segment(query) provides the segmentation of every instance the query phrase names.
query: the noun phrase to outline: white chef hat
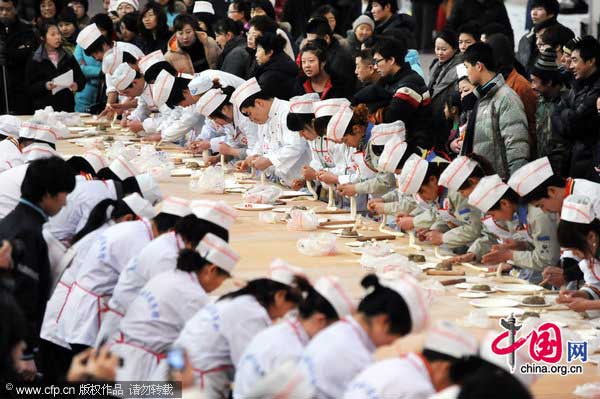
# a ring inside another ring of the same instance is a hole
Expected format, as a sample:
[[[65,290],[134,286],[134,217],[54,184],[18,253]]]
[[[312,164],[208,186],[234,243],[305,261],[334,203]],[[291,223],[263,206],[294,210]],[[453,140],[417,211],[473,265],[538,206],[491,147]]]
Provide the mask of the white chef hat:
[[[19,136],[23,138],[28,138],[34,140],[39,140],[51,144],[55,144],[59,136],[58,132],[52,127],[41,124],[26,122],[24,124],[23,122],[19,131]]]
[[[336,312],[339,318],[340,318],[350,315],[355,309],[355,305],[347,291],[342,286],[338,277],[334,276],[326,276],[318,279],[314,285],[314,289],[330,303]]]
[[[585,224],[589,224],[594,220],[596,216],[594,211],[593,204],[589,197],[581,195],[569,195],[563,202],[561,213],[561,220],[577,223]]]
[[[135,176],[139,173],[135,166],[124,157],[120,155],[113,160],[109,166],[109,168],[112,172],[116,174],[119,179],[124,180],[129,177]]]
[[[499,355],[494,353],[492,349],[492,344],[497,337],[499,333],[494,331],[488,331],[481,342],[479,353],[479,356],[484,360],[510,373],[510,369],[507,360],[508,355]],[[538,378],[538,374],[524,374],[520,372],[520,366],[531,361],[529,357],[527,349],[523,346],[515,351],[515,368],[513,376],[526,387],[528,387]],[[538,324],[542,322],[539,318],[527,318],[523,324],[530,323],[534,323]],[[520,336],[524,336],[523,327],[520,332]]]
[[[211,233],[207,233],[199,243],[196,248],[196,249],[200,255],[211,263],[228,272],[231,273],[238,262],[240,258],[240,256],[226,241]]]
[[[125,49],[118,43],[120,42],[115,42],[112,48],[106,52],[102,61],[102,70],[106,75],[110,75],[114,73],[117,67],[124,62],[123,57]]]
[[[328,116],[333,116],[342,107],[350,107],[350,101],[345,98],[334,98],[313,103],[313,110],[316,118]]]
[[[327,128],[327,138],[336,142],[340,142],[342,139],[351,121],[353,116],[353,110],[349,107],[343,106],[332,116],[328,123]]]
[[[223,201],[200,200],[196,200],[191,202],[191,205],[193,212],[197,217],[215,224],[229,231],[236,219],[237,215],[236,210]]]
[[[440,353],[450,356],[457,359],[464,357],[478,354],[479,344],[477,340],[472,334],[453,323],[447,320],[440,320],[428,329],[425,340],[424,349],[428,349]]]
[[[162,200],[162,194],[159,186],[156,181],[150,173],[143,173],[135,176],[135,180],[136,180],[144,198],[148,200],[150,203],[155,204]]]
[[[305,114],[314,114],[314,103],[318,102],[320,97],[317,93],[308,93],[303,95],[292,97],[290,100],[290,113]]]
[[[212,88],[213,88],[214,84],[213,79],[207,74],[202,73],[193,78],[188,84],[188,88],[191,94],[195,96],[201,95],[201,94],[205,93]]]
[[[461,64],[456,65],[456,70],[457,76],[459,80],[463,78],[468,76],[466,67],[463,63],[459,63]]]
[[[478,164],[472,159],[466,156],[459,156],[450,163],[440,176],[439,184],[453,191],[457,191],[468,178]]]
[[[255,77],[253,77],[242,84],[232,93],[231,100],[232,104],[239,108],[244,101],[262,90]]]
[[[195,1],[192,13],[204,13],[213,14],[214,16],[215,12],[213,6],[209,1]]]
[[[278,258],[272,261],[270,265],[270,279],[279,282],[283,284],[290,285],[293,283],[295,276],[300,276],[305,277],[304,271],[301,267],[294,266],[283,260]]]
[[[146,55],[138,60],[138,66],[142,74],[145,74],[150,67],[160,62],[166,61],[166,60],[161,50],[157,50],[153,52]]]
[[[400,161],[404,155],[407,149],[408,145],[400,136],[391,139],[386,143],[380,157],[378,161],[378,170],[382,172],[395,173],[397,167]]]
[[[380,284],[389,288],[397,292],[404,300],[408,307],[411,319],[411,333],[418,333],[424,330],[427,326],[429,318],[428,303],[424,292],[417,280],[408,274],[403,274],[400,279],[390,280],[380,280]]]
[[[158,75],[151,89],[152,91],[152,96],[156,106],[159,107],[166,103],[171,93],[171,91],[175,82],[175,77],[166,70],[162,70]]]
[[[406,131],[404,122],[399,120],[391,123],[379,124],[374,126],[371,131],[371,136],[370,140],[371,144],[376,145],[383,145],[392,138],[398,136],[404,141],[406,136]]]
[[[184,217],[192,213],[190,206],[190,202],[187,200],[179,197],[171,196],[167,196],[157,207],[157,211],[160,213],[164,213],[180,217]]]
[[[122,4],[128,4],[132,6],[136,11],[139,9],[139,4],[138,0],[117,0],[115,5],[115,9],[119,9],[117,8]]]
[[[126,63],[121,63],[110,77],[113,88],[114,87],[120,92],[128,88],[134,80],[136,76],[136,71],[132,68]]]
[[[503,182],[501,178],[497,174],[495,175],[483,177],[469,196],[468,201],[469,204],[476,207],[485,214],[492,206],[498,202],[509,188],[507,184]]]
[[[16,138],[19,138],[19,131],[22,124],[20,119],[12,115],[4,114],[6,115],[0,115],[0,134]]]
[[[196,111],[202,115],[206,117],[210,116],[226,99],[227,97],[222,91],[221,89],[210,89],[199,99],[196,105]]]
[[[542,157],[530,162],[523,166],[513,173],[508,181],[508,185],[521,196],[525,196],[554,174],[548,157]]]
[[[315,393],[315,387],[310,381],[307,374],[300,369],[296,361],[288,360],[277,366],[263,377],[258,380],[247,393],[247,397],[252,398],[268,398],[287,399],[310,398],[314,397]]]
[[[157,215],[157,212],[150,202],[140,196],[139,193],[133,193],[126,196],[122,199],[136,215],[141,218],[152,219]]]
[[[95,150],[90,150],[85,152],[82,156],[90,165],[96,173],[101,169],[108,167],[109,164],[107,159],[103,155],[101,151]]]
[[[38,159],[48,158],[54,156],[62,158],[60,154],[49,145],[45,143],[34,143],[27,146],[22,152],[26,162],[31,162]]]
[[[400,192],[407,194],[416,194],[423,183],[429,164],[426,160],[415,154],[412,154],[407,160],[402,169],[402,171],[398,180],[399,188]]]
[[[81,30],[76,39],[76,43],[85,50],[93,44],[96,40],[102,36],[101,32],[95,23],[92,23]]]

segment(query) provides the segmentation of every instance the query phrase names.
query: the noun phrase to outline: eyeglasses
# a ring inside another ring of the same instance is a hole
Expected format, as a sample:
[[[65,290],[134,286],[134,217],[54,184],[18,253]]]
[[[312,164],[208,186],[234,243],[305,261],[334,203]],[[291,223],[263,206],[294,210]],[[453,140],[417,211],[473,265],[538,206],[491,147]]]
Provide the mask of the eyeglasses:
[[[373,63],[372,61],[373,65],[377,66],[375,65],[377,65],[381,62],[385,60],[384,58],[380,58],[380,59],[373,58]]]

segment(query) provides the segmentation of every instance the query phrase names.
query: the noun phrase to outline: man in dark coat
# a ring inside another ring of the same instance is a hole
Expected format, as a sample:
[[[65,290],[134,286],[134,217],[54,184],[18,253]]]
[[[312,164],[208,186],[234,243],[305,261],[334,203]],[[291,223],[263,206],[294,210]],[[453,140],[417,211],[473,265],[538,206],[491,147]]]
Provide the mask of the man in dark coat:
[[[456,31],[462,25],[468,22],[475,21],[483,27],[491,23],[500,23],[505,27],[507,35],[511,41],[514,41],[514,36],[512,28],[505,5],[503,0],[455,0],[451,14],[446,23],[446,29]]]
[[[0,65],[6,65],[5,69],[6,73],[5,80],[0,75],[0,113],[6,113],[4,80],[7,85],[6,90],[8,97],[8,109],[11,114],[24,115],[32,113],[31,98],[23,87],[23,82],[25,78],[25,65],[38,45],[33,26],[17,17],[16,2],[12,0],[0,0]]]
[[[395,37],[402,36],[410,49],[417,48],[417,42],[415,37],[416,25],[413,17],[407,14],[398,14],[398,5],[396,0],[373,0],[371,4],[371,13],[376,24],[374,33],[377,35],[385,35],[391,37]]]
[[[217,64],[217,69],[233,74],[242,78],[245,77],[247,65],[251,63],[251,59],[250,55],[246,50],[246,38],[240,34],[242,28],[240,23],[227,18],[218,21],[214,27],[216,37],[215,38],[218,44],[223,50],[218,59]]]
[[[57,157],[35,160],[29,164],[21,188],[21,198],[18,205],[0,223],[0,240],[10,240],[13,247],[13,257],[16,261],[11,270],[2,274],[3,279],[11,279],[14,283],[13,295],[25,315],[27,322],[26,348],[23,358],[26,364],[23,378],[32,379],[36,376],[35,354],[37,350],[40,330],[46,304],[50,294],[50,267],[48,257],[48,249],[42,233],[42,227],[49,217],[57,214],[66,203],[66,196],[75,188],[75,179],[72,171],[65,161]]]

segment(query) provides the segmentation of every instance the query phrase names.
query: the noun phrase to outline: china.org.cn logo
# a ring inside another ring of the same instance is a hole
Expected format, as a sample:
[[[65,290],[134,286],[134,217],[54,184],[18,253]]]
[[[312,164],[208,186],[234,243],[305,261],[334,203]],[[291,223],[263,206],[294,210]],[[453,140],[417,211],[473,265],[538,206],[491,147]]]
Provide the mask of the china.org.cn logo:
[[[526,335],[517,334],[522,327],[517,322],[513,314],[508,317],[500,320],[500,325],[504,330],[491,342],[493,354],[506,356],[507,364],[513,374],[517,365],[517,351],[528,343],[528,356],[534,363],[521,362],[519,372],[529,374],[552,374],[558,373],[562,375],[583,373],[582,365],[577,365],[572,367],[564,366],[549,367],[561,362],[564,350],[563,339],[561,328],[557,324],[545,321]],[[587,342],[582,342],[567,340],[567,364],[579,359],[583,363],[587,362],[588,357]],[[543,363],[548,364],[536,367],[536,363]]]

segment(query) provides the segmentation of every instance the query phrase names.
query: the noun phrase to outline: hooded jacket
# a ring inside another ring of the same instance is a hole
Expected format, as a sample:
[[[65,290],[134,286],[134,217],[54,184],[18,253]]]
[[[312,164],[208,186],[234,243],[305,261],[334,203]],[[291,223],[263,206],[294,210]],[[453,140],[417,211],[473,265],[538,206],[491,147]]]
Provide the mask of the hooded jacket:
[[[299,73],[299,67],[285,53],[281,52],[272,55],[269,61],[263,65],[259,65],[256,70],[256,78],[260,86],[268,90],[272,96],[284,100],[288,100],[296,94],[296,80]]]
[[[250,55],[246,50],[246,39],[241,36],[233,38],[226,44],[218,58],[217,63],[217,69],[233,74],[242,78],[245,77],[247,65],[251,63]]]

